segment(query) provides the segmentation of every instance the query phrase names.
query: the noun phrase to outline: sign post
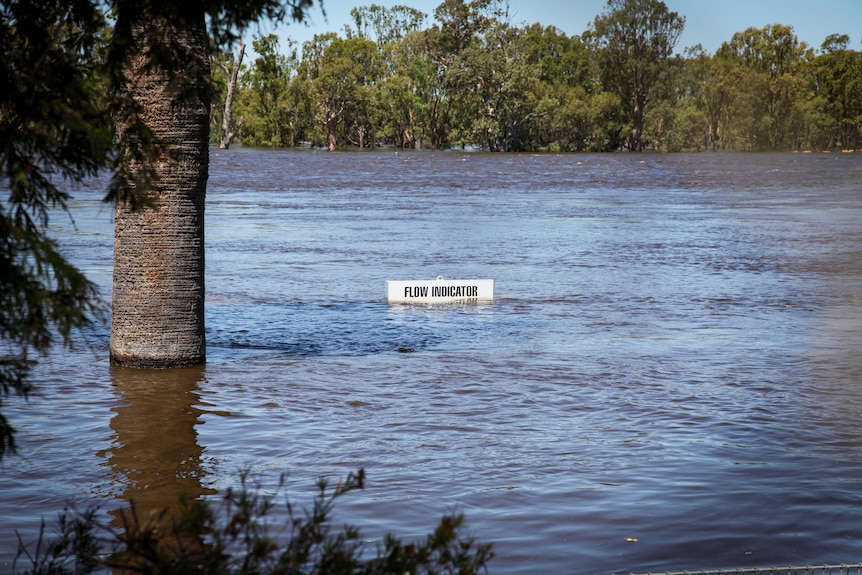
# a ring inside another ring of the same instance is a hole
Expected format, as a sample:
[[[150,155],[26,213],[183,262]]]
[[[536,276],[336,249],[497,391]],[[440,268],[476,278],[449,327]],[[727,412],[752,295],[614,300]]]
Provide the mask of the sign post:
[[[449,280],[439,276],[434,280],[414,280],[410,281],[396,280],[387,280],[387,302],[392,303],[446,303],[487,301],[493,300],[494,280],[485,279]]]

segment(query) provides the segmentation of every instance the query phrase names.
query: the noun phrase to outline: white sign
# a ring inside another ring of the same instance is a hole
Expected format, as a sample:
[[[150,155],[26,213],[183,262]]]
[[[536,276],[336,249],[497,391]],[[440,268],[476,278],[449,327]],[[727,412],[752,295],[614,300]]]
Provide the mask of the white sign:
[[[488,279],[446,280],[441,275],[434,280],[417,280],[411,281],[391,280],[387,281],[387,301],[391,303],[448,303],[493,300],[494,280]]]

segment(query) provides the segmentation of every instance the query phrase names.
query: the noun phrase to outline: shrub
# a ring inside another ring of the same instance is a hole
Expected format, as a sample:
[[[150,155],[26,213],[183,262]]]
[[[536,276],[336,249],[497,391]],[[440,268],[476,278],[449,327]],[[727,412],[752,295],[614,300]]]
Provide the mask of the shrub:
[[[157,575],[251,574],[318,575],[450,574],[471,575],[487,570],[487,564],[493,556],[491,544],[477,543],[475,538],[462,535],[464,520],[463,514],[446,514],[435,529],[422,541],[405,544],[395,536],[386,534],[383,545],[370,550],[361,538],[359,529],[349,525],[334,529],[330,518],[336,499],[352,490],[364,488],[364,470],[359,470],[331,488],[325,478],[319,479],[311,508],[298,511],[288,501],[286,525],[275,535],[268,516],[274,507],[274,496],[261,495],[258,487],[249,487],[248,472],[242,472],[239,490],[230,489],[214,504],[207,501],[182,501],[178,513],[172,514],[166,509],[155,515],[141,517],[133,505],[119,514],[121,529],[99,524],[96,509],[79,512],[67,510],[60,514],[53,539],[47,540],[44,521],[37,542],[29,548],[19,539],[19,550],[13,572],[32,575],[86,574],[103,571]],[[18,570],[19,560],[29,564],[25,569]],[[284,489],[283,477],[278,492]]]

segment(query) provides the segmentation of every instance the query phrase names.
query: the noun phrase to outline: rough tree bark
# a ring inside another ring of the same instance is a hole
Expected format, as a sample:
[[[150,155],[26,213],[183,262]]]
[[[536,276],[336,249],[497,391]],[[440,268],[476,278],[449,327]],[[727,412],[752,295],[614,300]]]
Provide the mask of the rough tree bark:
[[[209,71],[205,18],[202,1],[176,3],[153,3],[135,11],[125,22],[123,12],[118,15],[118,26],[129,26],[131,42],[124,61],[121,95],[127,107],[118,120],[119,154],[129,154],[129,173],[120,175],[128,189],[134,191],[147,164],[154,172],[154,184],[144,193],[146,204],[138,208],[127,194],[118,198],[115,213],[114,269],[110,358],[112,364],[145,368],[163,368],[204,363],[206,352],[204,325],[204,201],[208,171],[209,112],[211,96],[206,84]],[[134,158],[135,140],[151,137],[156,155],[144,164]]]

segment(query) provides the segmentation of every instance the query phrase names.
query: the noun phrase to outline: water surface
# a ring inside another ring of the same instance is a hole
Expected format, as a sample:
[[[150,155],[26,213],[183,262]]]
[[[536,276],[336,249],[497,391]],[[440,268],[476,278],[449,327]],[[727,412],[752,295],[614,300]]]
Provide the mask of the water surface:
[[[113,369],[107,364],[108,326],[83,333],[75,350],[56,352],[36,372],[39,395],[4,408],[19,430],[20,454],[1,463],[0,571],[14,558],[15,530],[31,541],[42,517],[50,520],[67,500],[82,506],[99,501],[108,517],[131,499],[155,506],[181,491],[204,498],[237,483],[239,470],[249,468],[265,490],[274,490],[281,473],[288,472],[291,497],[306,502],[315,478],[366,468],[367,489],[342,499],[338,520],[359,524],[372,546],[388,530],[408,538],[422,536],[449,510],[465,512],[471,534],[496,544],[491,573],[613,573],[862,561],[862,154],[535,155],[403,152],[331,153],[213,149],[207,208],[207,366],[162,372]],[[100,181],[74,191],[74,220],[54,218],[55,233],[68,253],[110,296],[112,224]],[[386,305],[385,280],[437,277],[495,279],[494,303],[437,307]]]

